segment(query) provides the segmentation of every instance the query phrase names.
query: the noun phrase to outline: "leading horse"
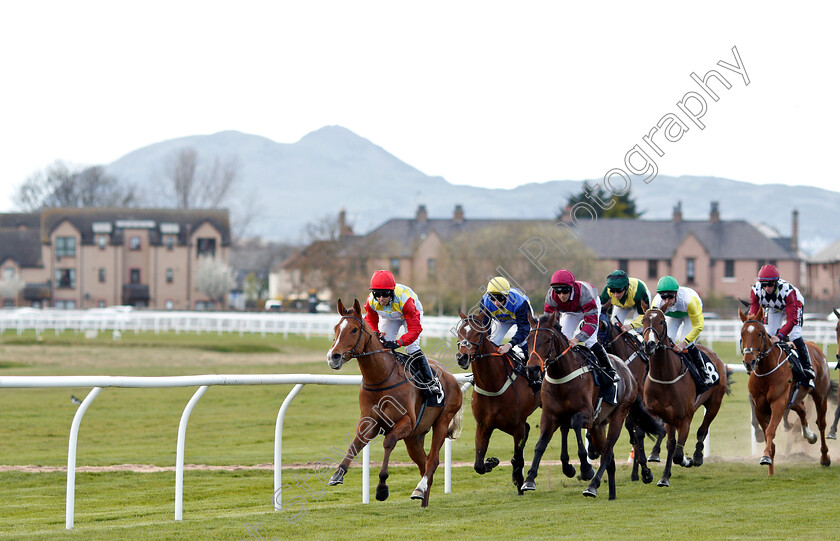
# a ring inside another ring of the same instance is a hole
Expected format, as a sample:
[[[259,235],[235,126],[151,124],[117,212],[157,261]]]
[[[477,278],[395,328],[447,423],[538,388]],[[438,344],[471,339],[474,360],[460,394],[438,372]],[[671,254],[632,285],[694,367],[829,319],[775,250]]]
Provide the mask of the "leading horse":
[[[541,391],[542,413],[540,424],[541,434],[535,448],[534,457],[522,490],[534,490],[540,461],[555,431],[560,427],[562,436],[561,460],[566,477],[575,476],[575,467],[569,463],[567,440],[569,427],[573,429],[577,440],[582,480],[592,480],[583,494],[595,498],[603,473],[607,470],[609,487],[609,500],[615,499],[615,464],[613,447],[620,434],[625,419],[629,414],[650,433],[661,432],[661,427],[647,412],[642,404],[636,382],[626,365],[614,356],[608,356],[619,378],[617,384],[617,405],[611,405],[598,399],[598,388],[592,374],[593,367],[584,357],[580,348],[572,348],[555,318],[556,313],[542,315],[537,322],[530,316],[531,331],[528,336],[529,359],[528,365],[531,370],[545,372]],[[581,432],[585,427],[592,435],[592,445],[601,458],[599,470],[593,474]]]
[[[788,407],[798,413],[801,423],[803,436],[811,444],[816,443],[818,437],[809,429],[804,402],[805,396],[809,394],[807,388],[792,383],[792,371],[788,361],[788,354],[778,344],[774,344],[761,321],[764,317],[763,307],[750,319],[739,307],[739,317],[743,323],[741,331],[741,343],[744,363],[750,373],[748,387],[755,414],[765,436],[765,450],[759,464],[769,466],[768,475],[774,475],[775,447],[774,440],[777,428]],[[815,388],[809,392],[816,406],[817,423],[821,439],[821,454],[820,463],[825,466],[831,465],[825,436],[827,400],[830,389],[830,378],[825,357],[817,345],[812,342],[806,342],[816,376],[814,380]]]
[[[530,429],[527,419],[540,404],[540,394],[534,392],[525,376],[518,373],[510,355],[498,353],[489,338],[491,319],[483,310],[477,315],[466,315],[459,310],[460,322],[457,329],[458,343],[457,361],[460,367],[467,370],[471,365],[474,379],[471,401],[473,415],[476,421],[474,470],[481,475],[487,473],[500,463],[497,457],[484,460],[491,435],[497,429],[511,435],[514,441],[514,453],[511,463],[513,467],[512,478],[517,490],[522,494],[524,462],[523,451]]]
[[[334,328],[334,342],[327,354],[328,365],[338,371],[349,359],[356,358],[362,375],[362,383],[359,396],[361,416],[356,428],[355,437],[342,461],[329,482],[330,486],[341,484],[351,461],[364,446],[379,435],[383,436],[384,457],[376,490],[376,500],[384,501],[389,495],[387,484],[389,458],[398,440],[403,440],[410,457],[417,465],[422,478],[410,498],[422,500],[421,507],[427,507],[434,474],[439,464],[440,449],[446,437],[455,438],[460,427],[462,399],[460,387],[452,374],[436,361],[429,359],[430,366],[437,371],[445,393],[445,403],[440,407],[426,407],[422,392],[411,383],[402,365],[391,350],[385,348],[363,319],[359,302],[355,299],[353,309],[347,309],[339,299],[336,307],[341,318]],[[428,456],[424,448],[425,433],[432,429],[432,440]]]
[[[645,313],[642,324],[645,351],[649,357],[649,373],[644,386],[644,401],[650,413],[659,417],[665,422],[667,431],[667,458],[662,477],[656,486],[670,487],[671,465],[675,462],[685,467],[702,466],[704,441],[710,426],[720,409],[723,396],[729,392],[727,367],[711,349],[701,345],[697,346],[714,365],[720,377],[720,381],[695,399],[695,385],[681,359],[667,333],[666,315],[657,308],[650,308]],[[684,456],[684,447],[695,411],[702,404],[705,410],[704,418],[697,432],[697,442],[692,459]]]

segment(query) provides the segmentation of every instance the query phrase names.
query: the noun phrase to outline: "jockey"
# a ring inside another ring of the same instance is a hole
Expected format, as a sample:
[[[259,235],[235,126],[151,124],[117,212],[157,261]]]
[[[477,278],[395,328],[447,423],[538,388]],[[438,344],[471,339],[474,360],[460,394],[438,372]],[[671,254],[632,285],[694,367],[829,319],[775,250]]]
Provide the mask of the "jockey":
[[[420,350],[419,339],[422,329],[423,308],[415,292],[405,285],[397,284],[392,273],[385,270],[379,270],[373,274],[370,286],[370,294],[365,304],[365,320],[383,342],[384,347],[393,350],[403,346],[409,356],[410,370],[413,374],[412,381],[428,397],[434,397],[438,404],[443,404],[444,394],[439,380],[430,367],[424,353]],[[397,333],[403,325],[407,331],[397,339]]]
[[[645,283],[640,279],[629,277],[625,271],[617,270],[607,275],[606,284],[600,295],[600,301],[603,306],[608,302],[612,304],[612,317],[621,324],[622,331],[641,328],[645,309],[642,305],[643,301],[649,307],[651,303],[650,293]],[[635,309],[637,315],[628,325],[624,322]]]
[[[669,337],[674,344],[674,350],[681,353],[684,349],[704,380],[698,389],[700,393],[704,392],[714,381],[706,369],[705,364],[695,343],[703,329],[704,321],[702,310],[702,301],[696,291],[688,287],[680,286],[674,277],[666,275],[659,279],[657,286],[657,293],[652,302],[652,307],[661,309],[665,315],[673,319],[667,324],[667,332]],[[677,337],[683,330],[688,330],[683,339],[677,344]]]
[[[508,280],[498,275],[488,283],[486,292],[481,299],[481,306],[490,316],[498,322],[498,326],[489,338],[493,344],[499,344],[512,326],[516,324],[516,332],[509,342],[497,347],[497,352],[503,354],[509,352],[514,346],[518,346],[524,353],[527,361],[527,353],[526,340],[530,330],[529,315],[533,316],[533,311],[528,298],[520,289],[512,288]]]
[[[617,404],[617,389],[614,383],[619,381],[615,371],[610,363],[604,348],[597,339],[598,320],[601,308],[600,300],[596,288],[587,282],[577,281],[571,271],[560,269],[552,275],[550,288],[545,297],[544,313],[561,313],[560,325],[571,347],[581,343],[590,349],[595,355],[606,376],[603,380],[603,390],[604,400],[613,405]],[[582,320],[584,324],[577,330]]]
[[[763,307],[767,316],[767,329],[773,343],[792,341],[795,346],[805,377],[801,383],[813,389],[815,374],[812,367],[809,353],[802,334],[802,329],[804,306],[804,297],[797,288],[781,278],[776,266],[767,264],[761,267],[758,276],[758,281],[751,287],[749,317],[754,318],[759,308]],[[785,324],[781,325],[784,318]]]

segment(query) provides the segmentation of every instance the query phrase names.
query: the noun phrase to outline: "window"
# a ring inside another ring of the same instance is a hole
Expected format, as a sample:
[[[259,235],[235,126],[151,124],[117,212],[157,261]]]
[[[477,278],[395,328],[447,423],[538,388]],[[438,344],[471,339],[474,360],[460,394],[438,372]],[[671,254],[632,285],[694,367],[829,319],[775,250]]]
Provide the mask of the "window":
[[[427,272],[429,277],[432,277],[436,276],[436,260],[433,258],[429,258],[427,261]]]
[[[106,280],[106,272],[105,268],[99,268],[98,271],[98,279],[99,283],[104,283]]]
[[[15,269],[12,267],[6,267],[4,268],[3,269],[2,278],[5,280],[10,280],[14,279],[15,275]]]
[[[141,238],[138,236],[132,236],[129,240],[129,249],[133,251],[136,251],[141,249]]]
[[[196,243],[197,247],[197,257],[206,256],[215,257],[216,242],[216,238],[198,238]]]
[[[107,241],[107,237],[104,235],[98,235],[97,238],[97,244],[100,250],[104,250],[106,247]]]
[[[165,245],[166,249],[170,251],[173,250],[174,244],[174,237],[171,235],[167,235],[165,238]]]
[[[140,269],[132,268],[134,269],[130,269],[130,280],[129,278],[130,284],[140,284],[141,277],[141,273]]]
[[[724,275],[725,278],[735,278],[735,260],[725,260]]]
[[[174,278],[174,273],[172,268],[167,268],[165,272],[165,278],[167,283],[172,283]]]
[[[627,272],[628,268],[628,260],[626,259],[619,259],[618,262],[618,269]]]
[[[390,261],[390,269],[392,273],[396,276],[398,276],[400,272],[400,259],[398,258],[391,258]]]
[[[658,260],[648,260],[648,268],[647,277],[650,279],[656,279],[658,276]]]
[[[14,299],[9,298],[5,298],[4,300],[3,298],[3,307],[6,308],[11,308],[15,306],[15,302]]]
[[[55,300],[54,303],[54,307],[58,309],[63,309],[68,310],[76,308],[76,304],[75,300]]]
[[[75,237],[56,237],[55,255],[58,257],[75,257],[76,253],[76,241]]]
[[[695,258],[686,258],[686,283],[690,285],[694,284],[696,276],[695,271]]]
[[[56,269],[55,274],[55,279],[56,287],[62,289],[75,289],[76,269]]]

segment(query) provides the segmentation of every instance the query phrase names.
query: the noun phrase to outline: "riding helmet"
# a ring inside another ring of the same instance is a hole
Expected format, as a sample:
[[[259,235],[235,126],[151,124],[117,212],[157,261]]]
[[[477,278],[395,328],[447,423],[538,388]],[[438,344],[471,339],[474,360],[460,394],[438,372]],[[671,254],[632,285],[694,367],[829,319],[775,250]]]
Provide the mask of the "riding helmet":
[[[629,284],[629,280],[628,276],[626,272],[622,270],[617,270],[609,274],[606,280],[606,284],[608,288],[615,289],[622,289],[626,288]]]
[[[487,294],[497,294],[508,295],[510,291],[511,287],[509,281],[503,277],[499,276],[491,279],[487,286]]]
[[[672,276],[666,275],[659,279],[657,286],[657,292],[677,292],[679,288],[678,281]]]
[[[758,276],[758,280],[761,282],[774,282],[780,279],[779,273],[777,269],[774,265],[768,264],[761,267]]]
[[[575,278],[572,272],[568,270],[564,269],[560,269],[553,274],[551,280],[551,284],[552,286],[564,284],[567,285],[575,285]]]
[[[371,290],[377,289],[386,290],[394,290],[396,285],[395,279],[392,273],[386,270],[378,270],[373,274],[370,285]]]

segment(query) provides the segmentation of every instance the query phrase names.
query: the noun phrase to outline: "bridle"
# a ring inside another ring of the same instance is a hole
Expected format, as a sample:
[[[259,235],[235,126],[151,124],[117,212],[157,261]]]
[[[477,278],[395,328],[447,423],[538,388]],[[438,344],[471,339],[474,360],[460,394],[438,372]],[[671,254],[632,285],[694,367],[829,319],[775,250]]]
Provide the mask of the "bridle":
[[[764,377],[773,373],[785,364],[780,355],[777,361],[777,365],[769,371],[764,373],[758,373],[756,367],[758,363],[769,356],[773,349],[777,347],[782,350],[780,345],[771,343],[768,345],[769,340],[767,334],[764,330],[763,324],[757,320],[749,319],[744,322],[744,326],[748,323],[755,323],[758,327],[761,337],[761,348],[755,348],[751,347],[745,348],[741,347],[741,352],[744,357],[743,363],[747,369],[758,377]],[[752,361],[748,363],[746,359],[746,355],[753,355]]]
[[[465,337],[457,342],[457,345],[460,351],[461,347],[467,348],[469,352],[467,355],[468,364],[480,359],[493,356],[498,356],[502,354],[494,352],[479,354],[482,345],[487,338],[488,330],[484,328],[485,326],[483,322],[478,322],[472,317],[469,318],[464,320],[463,319],[461,328],[463,329],[463,323],[469,323],[483,330],[475,331],[479,336],[478,342],[474,342],[470,341]],[[470,351],[470,347],[475,348]],[[459,331],[459,339],[460,337],[460,329]]]
[[[529,357],[534,356],[540,363],[541,371],[545,373],[547,366],[557,362],[572,347],[570,346],[563,351],[555,355],[551,355],[556,351],[559,351],[562,344],[558,335],[558,331],[553,327],[535,327],[530,330],[528,336],[534,334],[534,348],[529,350]],[[549,341],[550,348],[545,357],[536,352],[536,347],[537,333],[540,331],[546,331],[550,333],[551,337]]]
[[[375,387],[388,381],[394,373],[398,364],[396,357],[392,350],[386,348],[374,350],[369,352],[357,352],[356,349],[358,347],[362,337],[362,333],[367,334],[371,339],[374,335],[366,329],[363,321],[354,315],[343,315],[340,320],[350,319],[359,323],[359,327],[362,332],[358,336],[356,341],[351,349],[341,354],[342,364],[346,363],[348,359],[356,358],[357,359],[383,352],[390,352],[393,363],[391,371],[385,379],[377,383],[371,384],[365,384],[363,381],[363,387],[367,390],[377,390],[369,387]],[[400,382],[398,385],[404,384],[407,379]],[[393,387],[388,388],[379,390],[386,390]]]

